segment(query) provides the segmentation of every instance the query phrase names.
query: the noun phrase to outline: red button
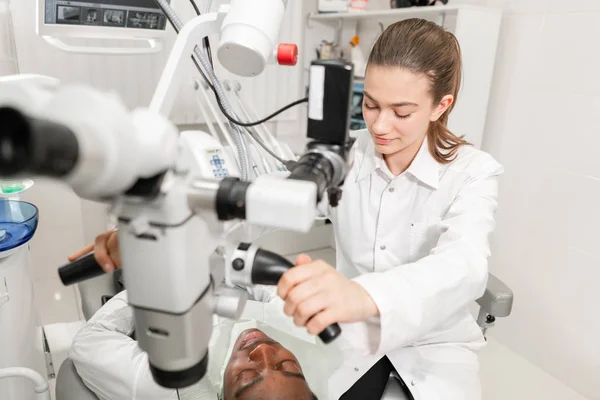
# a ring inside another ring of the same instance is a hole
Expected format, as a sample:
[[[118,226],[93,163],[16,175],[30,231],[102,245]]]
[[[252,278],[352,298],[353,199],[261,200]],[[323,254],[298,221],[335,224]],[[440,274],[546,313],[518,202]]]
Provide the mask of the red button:
[[[294,66],[297,64],[298,56],[298,49],[297,45],[293,44],[280,44],[278,47],[277,60],[280,65],[290,66]]]

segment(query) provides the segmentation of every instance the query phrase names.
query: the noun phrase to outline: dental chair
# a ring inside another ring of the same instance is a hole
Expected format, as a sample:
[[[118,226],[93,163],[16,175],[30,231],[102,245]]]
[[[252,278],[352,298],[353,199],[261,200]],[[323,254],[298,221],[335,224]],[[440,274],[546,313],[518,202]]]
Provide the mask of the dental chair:
[[[81,295],[81,304],[83,313],[86,320],[89,320],[102,306],[111,297],[115,295],[123,289],[120,273],[113,273],[102,275],[98,277],[78,284],[79,291]],[[56,400],[98,400],[98,397],[90,390],[85,385],[79,376],[72,360],[68,357],[61,365],[56,378]]]
[[[485,337],[486,331],[495,324],[495,319],[509,316],[512,310],[513,298],[513,293],[504,283],[490,273],[485,293],[477,302],[479,306],[479,315],[477,320]],[[109,274],[79,284],[84,315],[87,321],[101,306],[104,302],[122,290],[122,283],[117,275]],[[67,358],[61,366],[57,375],[56,388],[56,400],[98,400],[94,393],[88,389],[80,378],[71,359]],[[400,378],[394,371],[390,376],[386,389],[381,400],[410,400],[410,395],[404,391]]]

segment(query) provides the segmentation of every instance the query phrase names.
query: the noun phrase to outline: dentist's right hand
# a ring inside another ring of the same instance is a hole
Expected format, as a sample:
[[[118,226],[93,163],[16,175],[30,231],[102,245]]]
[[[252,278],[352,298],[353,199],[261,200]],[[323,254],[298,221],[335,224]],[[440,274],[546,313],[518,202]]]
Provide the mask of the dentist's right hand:
[[[93,251],[95,259],[105,272],[110,272],[121,267],[121,260],[119,248],[118,230],[110,230],[96,237],[95,242],[86,246],[82,249],[73,254],[68,257],[69,262],[74,261]]]

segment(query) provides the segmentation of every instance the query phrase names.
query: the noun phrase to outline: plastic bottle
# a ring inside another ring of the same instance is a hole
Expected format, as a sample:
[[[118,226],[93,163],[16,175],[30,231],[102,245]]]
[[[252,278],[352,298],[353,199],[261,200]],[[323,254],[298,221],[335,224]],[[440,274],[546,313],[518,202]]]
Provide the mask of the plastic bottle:
[[[355,75],[356,78],[364,78],[365,74],[366,66],[366,60],[362,51],[359,46],[360,40],[359,36],[354,36],[350,42],[350,56],[351,60],[354,65]]]

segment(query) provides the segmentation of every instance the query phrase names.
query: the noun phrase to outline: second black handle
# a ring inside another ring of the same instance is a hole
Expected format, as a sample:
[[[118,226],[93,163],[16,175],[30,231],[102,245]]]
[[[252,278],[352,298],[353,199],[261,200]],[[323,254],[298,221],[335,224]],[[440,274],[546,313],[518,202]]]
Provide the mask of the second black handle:
[[[101,266],[96,261],[94,257],[94,253],[91,253],[72,262],[58,269],[60,279],[65,286],[67,286],[78,283],[82,281],[94,278],[105,273]]]
[[[295,265],[280,255],[264,250],[258,249],[254,258],[254,262],[252,268],[252,282],[256,284],[272,285],[276,285],[283,274]],[[342,333],[339,324],[335,323],[328,327],[317,336],[326,344],[330,343],[338,337]]]

